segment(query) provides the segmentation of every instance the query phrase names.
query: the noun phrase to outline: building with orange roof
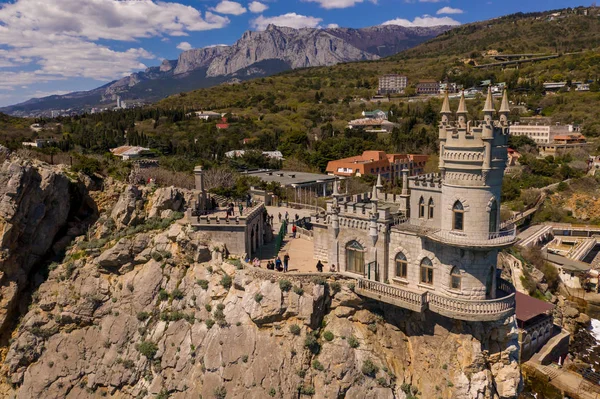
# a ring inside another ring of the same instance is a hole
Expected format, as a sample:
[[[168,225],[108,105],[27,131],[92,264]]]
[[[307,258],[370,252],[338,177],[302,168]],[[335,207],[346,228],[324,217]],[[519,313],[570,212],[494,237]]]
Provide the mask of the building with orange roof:
[[[426,155],[402,154],[387,154],[383,151],[364,151],[362,155],[331,161],[327,165],[326,172],[331,175],[347,177],[356,176],[376,176],[380,175],[387,180],[391,180],[395,178],[402,178],[402,169],[407,169],[412,176],[423,174],[425,165],[430,157]]]

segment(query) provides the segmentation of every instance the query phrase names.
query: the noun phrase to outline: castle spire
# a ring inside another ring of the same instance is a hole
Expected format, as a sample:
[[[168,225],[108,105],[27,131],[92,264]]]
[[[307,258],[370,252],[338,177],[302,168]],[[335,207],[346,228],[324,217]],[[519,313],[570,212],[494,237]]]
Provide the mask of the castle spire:
[[[500,122],[503,126],[507,126],[508,124],[508,117],[510,113],[510,109],[508,101],[508,96],[507,91],[505,88],[503,95],[501,106],[499,111],[500,117]]]
[[[441,120],[443,124],[448,124],[449,120],[449,115],[451,115],[451,109],[450,111],[449,100],[448,92],[446,89],[441,112],[440,112],[442,116]]]
[[[461,94],[459,105],[457,112],[457,118],[459,127],[464,128],[466,127],[466,123],[467,111],[465,103],[465,101],[464,90]]]
[[[483,111],[485,113],[493,113],[495,110],[493,104],[493,98],[491,88],[491,86],[489,86],[486,100],[485,105]]]
[[[510,110],[508,100],[507,90],[505,89],[503,93],[503,96],[500,110],[498,111],[501,113],[510,113]]]

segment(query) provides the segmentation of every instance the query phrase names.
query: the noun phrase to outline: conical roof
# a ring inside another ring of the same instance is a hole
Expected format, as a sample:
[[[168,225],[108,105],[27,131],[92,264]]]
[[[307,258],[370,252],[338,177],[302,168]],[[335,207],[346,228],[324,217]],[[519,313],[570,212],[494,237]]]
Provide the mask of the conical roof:
[[[486,100],[483,112],[494,112],[495,110],[493,104],[493,99],[492,94],[491,87],[492,86],[488,87],[488,91]]]
[[[508,100],[507,90],[504,90],[503,95],[500,111],[499,109],[500,114],[501,113],[510,113],[510,110]]]
[[[449,104],[449,98],[448,93],[446,90],[445,94],[441,111],[440,113],[443,114],[451,114],[451,112]]]
[[[378,188],[383,187],[381,174],[378,174],[378,177],[376,187]]]
[[[467,114],[467,111],[465,103],[464,90],[461,94],[461,96],[459,106],[457,112],[457,114]]]

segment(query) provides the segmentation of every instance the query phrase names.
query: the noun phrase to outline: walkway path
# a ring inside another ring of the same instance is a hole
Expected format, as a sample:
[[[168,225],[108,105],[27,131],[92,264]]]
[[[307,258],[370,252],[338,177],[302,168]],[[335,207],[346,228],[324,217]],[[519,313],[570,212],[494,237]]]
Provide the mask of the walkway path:
[[[509,254],[503,254],[504,261],[509,264],[511,271],[512,278],[512,282],[514,286],[517,291],[529,295],[529,293],[524,289],[521,277],[523,276],[523,266],[521,261],[515,257]]]

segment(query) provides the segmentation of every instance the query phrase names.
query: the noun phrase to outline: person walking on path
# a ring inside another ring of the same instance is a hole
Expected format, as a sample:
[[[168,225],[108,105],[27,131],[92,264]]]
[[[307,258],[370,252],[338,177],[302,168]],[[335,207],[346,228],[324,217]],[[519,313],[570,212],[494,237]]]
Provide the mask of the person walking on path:
[[[287,210],[285,213],[285,219],[287,223],[289,220],[289,214]]]
[[[324,267],[320,260],[319,260],[316,266],[317,269],[319,273],[323,272],[323,267]]]
[[[282,219],[282,215],[280,211],[278,215],[279,222],[281,225]]]
[[[284,268],[284,273],[288,272],[288,267],[290,258],[289,254],[286,253],[284,256],[283,260]]]
[[[292,227],[292,238],[296,238],[296,236],[297,228],[295,224]]]
[[[242,216],[243,212],[243,206],[240,202],[239,207],[240,216]]]

